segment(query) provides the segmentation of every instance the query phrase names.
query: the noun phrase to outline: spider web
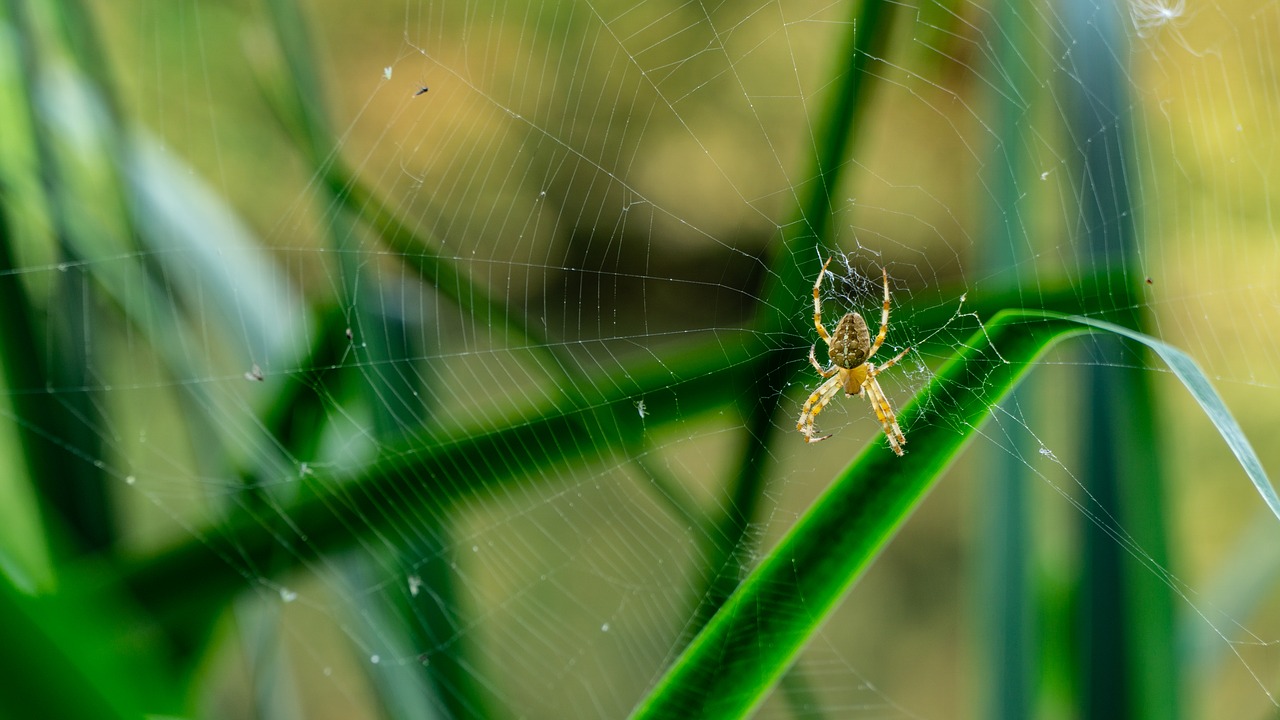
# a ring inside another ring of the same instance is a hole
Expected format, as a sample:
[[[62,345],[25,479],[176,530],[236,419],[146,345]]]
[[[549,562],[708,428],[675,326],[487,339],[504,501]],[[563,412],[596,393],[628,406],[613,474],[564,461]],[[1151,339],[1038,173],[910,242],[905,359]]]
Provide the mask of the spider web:
[[[879,380],[896,409],[913,397],[930,406],[932,373],[1000,307],[1063,302],[1088,315],[1115,308],[1143,317],[1149,332],[1198,359],[1255,443],[1280,422],[1276,223],[1269,204],[1276,140],[1276,4],[900,3],[886,51],[866,71],[870,87],[834,190],[829,250],[777,250],[817,183],[811,161],[848,60],[838,57],[859,8],[850,2],[389,2],[303,9],[312,83],[290,66],[280,5],[100,4],[95,17],[132,131],[129,176],[143,222],[137,241],[80,248],[70,261],[39,241],[20,248],[23,262],[2,280],[31,290],[65,338],[36,351],[52,367],[68,346],[82,354],[82,375],[40,387],[9,387],[11,424],[34,429],[106,479],[123,553],[141,558],[177,543],[217,544],[209,525],[239,516],[274,539],[274,560],[243,543],[217,547],[248,589],[213,635],[196,702],[208,716],[625,717],[696,631],[718,575],[742,577],[865,443],[890,451],[866,399],[837,396],[818,418],[828,442],[807,446],[794,428],[800,405],[821,380],[807,366],[813,277],[769,296],[783,264],[818,267],[825,251],[836,255],[821,295],[828,329],[848,310],[878,319],[884,267],[893,308],[880,361],[913,349]],[[1047,606],[1069,604],[1089,527],[1174,593],[1178,640],[1188,646],[1186,715],[1273,715],[1277,702],[1277,528],[1190,396],[1138,349],[1090,339],[1052,351],[1013,398],[994,408],[967,451],[820,633],[758,715],[765,717],[947,717],[992,714],[979,658],[999,631],[979,612],[992,556],[985,527],[1001,500],[989,478],[1001,464],[1018,469],[1030,509],[1027,552]],[[1089,423],[1080,418],[1087,372],[1144,370],[1155,387],[1170,548],[1152,547],[1090,487]],[[750,437],[750,405],[774,400],[760,488],[728,568],[714,569],[722,516],[739,508],[729,489]],[[329,537],[303,535],[295,503],[315,495],[352,521]],[[742,370],[783,344],[791,380],[761,398]],[[64,78],[58,116],[70,135],[95,118],[94,93]],[[499,436],[486,453],[445,455],[425,477],[404,469],[460,439]],[[72,414],[71,426],[45,425],[16,402],[33,393]],[[339,170],[369,190],[359,219],[333,190]],[[762,305],[808,330],[803,338],[758,329]],[[1042,704],[1064,703],[1063,666],[1047,660]],[[394,483],[362,484],[363,471],[381,462]],[[524,463],[518,477],[493,479],[506,456]],[[293,395],[306,398],[287,419],[270,412]],[[574,408],[564,425],[537,424],[557,407]],[[380,202],[400,234],[369,222]],[[1260,446],[1263,464],[1278,468],[1275,446]],[[622,396],[634,412],[613,415],[610,399]]]

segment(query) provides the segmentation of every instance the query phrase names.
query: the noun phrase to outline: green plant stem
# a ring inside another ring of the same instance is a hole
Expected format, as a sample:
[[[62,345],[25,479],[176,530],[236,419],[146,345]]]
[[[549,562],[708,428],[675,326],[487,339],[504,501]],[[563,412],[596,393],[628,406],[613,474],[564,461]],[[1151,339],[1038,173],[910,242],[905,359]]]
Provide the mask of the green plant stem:
[[[1081,516],[1083,547],[1076,633],[1075,671],[1079,687],[1078,713],[1089,718],[1178,720],[1181,688],[1174,636],[1175,597],[1161,577],[1152,575],[1145,562],[1135,562],[1130,548],[1114,540],[1115,523],[1141,546],[1143,556],[1163,568],[1169,566],[1162,461],[1155,424],[1154,396],[1146,373],[1107,362],[1125,356],[1119,340],[1107,338],[1091,348],[1090,363],[1080,371],[1079,389],[1083,404],[1080,450],[1081,482],[1089,496],[1088,512]],[[1061,94],[1062,113],[1074,147],[1071,164],[1077,181],[1091,190],[1082,197],[1079,245],[1082,265],[1122,267],[1142,255],[1132,192],[1128,48],[1123,7],[1107,5],[1090,11],[1075,2],[1063,4],[1062,23],[1075,44],[1070,66],[1077,81]],[[1134,305],[1122,323],[1143,330],[1146,320],[1141,305]]]
[[[815,152],[807,192],[797,209],[798,217],[783,230],[782,241],[772,259],[764,293],[765,300],[758,306],[755,324],[762,337],[779,336],[788,340],[772,346],[754,362],[751,389],[745,396],[746,431],[738,465],[729,477],[726,506],[711,537],[705,590],[700,591],[698,608],[692,626],[701,627],[738,583],[747,551],[747,530],[765,490],[771,446],[780,425],[776,420],[790,373],[787,368],[796,361],[791,346],[805,344],[801,338],[803,295],[796,292],[807,285],[806,277],[816,277],[820,260],[816,248],[833,246],[832,229],[834,197],[846,173],[859,117],[865,113],[874,76],[871,67],[881,61],[891,33],[894,4],[880,0],[868,0],[858,5],[839,54],[834,94],[815,139]]]
[[[783,241],[772,258],[756,325],[762,333],[789,332],[799,336],[809,324],[803,308],[807,301],[803,289],[810,287],[823,260],[817,251],[819,247],[830,248],[833,244],[834,197],[845,179],[860,118],[866,114],[875,75],[873,68],[881,64],[893,29],[895,5],[884,0],[867,0],[857,5],[841,50],[835,55],[839,64],[835,69],[834,96],[822,115],[820,127],[814,139],[815,152],[804,197],[798,202],[797,217],[783,229]]]
[[[972,563],[976,602],[971,604],[977,625],[977,670],[973,675],[981,688],[979,716],[997,720],[1018,720],[1033,716],[1039,682],[1032,558],[1034,551],[1030,497],[1034,485],[1025,458],[1035,454],[1031,436],[1026,433],[1013,433],[1002,446],[986,448],[981,461],[984,487],[975,493],[982,499],[977,519],[978,546]],[[1018,0],[998,0],[991,9],[994,32],[991,68],[994,82],[986,96],[994,110],[994,132],[984,175],[991,190],[985,210],[988,226],[981,249],[982,272],[1014,285],[1020,270],[1036,268],[1034,239],[1028,236],[1027,219],[1035,210],[1023,182],[1031,166],[1030,148],[1035,148],[1032,112],[1046,94],[1028,60],[1038,39],[1035,27],[1020,16],[1026,5]],[[1038,395],[1034,377],[1011,392],[1002,405],[1016,418],[1036,417]]]

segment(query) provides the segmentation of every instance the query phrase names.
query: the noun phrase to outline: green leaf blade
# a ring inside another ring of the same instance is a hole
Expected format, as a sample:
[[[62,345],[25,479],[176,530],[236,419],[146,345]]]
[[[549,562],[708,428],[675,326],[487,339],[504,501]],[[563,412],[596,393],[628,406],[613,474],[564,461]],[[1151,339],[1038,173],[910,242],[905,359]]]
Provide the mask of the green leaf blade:
[[[908,429],[908,453],[900,459],[879,443],[866,447],[745,582],[694,641],[650,696],[633,714],[633,719],[687,716],[718,718],[744,717],[755,709],[812,636],[970,438],[988,409],[1013,387],[1040,353],[1058,338],[1084,329],[1059,319],[1024,325],[1021,314],[1002,313],[983,331],[976,333],[959,353],[941,367],[928,388],[900,413],[901,424]],[[928,451],[910,452],[915,446]]]
[[[1169,361],[1204,406],[1226,414],[1214,422],[1229,443],[1241,444],[1246,458],[1254,454],[1203,374],[1186,355],[1148,336],[1104,322],[1040,311],[1006,311],[999,314],[940,369],[925,390],[899,415],[913,448],[927,449],[898,458],[878,443],[864,449],[729,599],[632,714],[634,720],[669,717],[740,718],[755,710],[844,596],[954,458],[974,436],[982,419],[1019,381],[1037,357],[1062,338],[1093,331],[1114,332],[1148,344]],[[1262,474],[1260,487],[1271,488]]]
[[[1200,406],[1233,453],[1269,509],[1280,519],[1280,498],[1268,478],[1260,460],[1245,436],[1244,432],[1210,382],[1208,377],[1195,361],[1183,351],[1158,339],[1116,324],[1090,318],[1072,316],[1072,321],[1111,332],[1144,344],[1159,355]]]

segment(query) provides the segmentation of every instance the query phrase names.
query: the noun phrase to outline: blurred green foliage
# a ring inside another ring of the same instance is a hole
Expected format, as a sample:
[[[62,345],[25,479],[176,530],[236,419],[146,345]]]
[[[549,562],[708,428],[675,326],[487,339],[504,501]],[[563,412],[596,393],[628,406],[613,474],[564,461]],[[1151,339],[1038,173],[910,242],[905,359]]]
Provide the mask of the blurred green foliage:
[[[1136,324],[1133,280],[1121,261],[1101,260],[1076,277],[1004,275],[962,305],[895,298],[895,334],[952,325],[955,348],[942,338],[914,349],[942,362],[901,416],[912,423],[911,453],[901,461],[873,442],[841,472],[778,546],[765,555],[754,533],[783,442],[793,443],[794,400],[810,375],[799,349],[812,341],[808,290],[822,258],[841,244],[842,196],[856,182],[858,147],[877,118],[876,85],[897,72],[905,13],[891,3],[861,2],[812,42],[787,46],[795,73],[825,77],[819,110],[762,98],[757,118],[792,195],[752,203],[753,217],[709,213],[703,235],[734,238],[727,277],[646,317],[625,290],[587,305],[593,289],[547,273],[538,304],[571,309],[563,318],[538,317],[510,288],[539,286],[502,276],[559,239],[536,230],[526,244],[510,243],[501,214],[531,194],[488,172],[467,197],[454,194],[445,161],[416,176],[440,194],[405,192],[401,170],[422,147],[363,147],[364,139],[335,131],[351,113],[345,54],[363,45],[314,35],[308,17],[290,0],[268,0],[247,31],[222,6],[202,12],[204,86],[155,93],[165,107],[139,108],[132,93],[145,76],[117,43],[125,14],[75,3],[7,0],[0,9],[0,184],[0,358],[4,372],[0,499],[1,642],[25,660],[0,684],[0,707],[29,716],[92,717],[219,714],[213,665],[229,613],[241,627],[248,685],[285,684],[286,664],[268,646],[280,616],[245,604],[264,593],[293,594],[283,579],[306,574],[320,558],[333,562],[355,587],[392,585],[406,565],[433,592],[395,605],[356,608],[407,648],[434,647],[432,660],[369,678],[369,715],[462,717],[517,716],[478,659],[496,654],[473,624],[476,588],[455,585],[443,562],[461,507],[547,484],[556,474],[607,461],[635,475],[653,503],[700,538],[689,617],[676,618],[663,666],[617,681],[642,718],[691,714],[739,717],[760,707],[812,637],[1017,380],[1061,337],[1108,330],[1100,319]],[[1061,688],[1024,677],[1020,706],[1084,713],[1106,705],[1117,717],[1170,716],[1185,700],[1173,693],[1187,662],[1175,656],[1160,504],[1160,472],[1133,463],[1155,446],[1146,441],[1116,449],[1108,473],[1151,480],[1125,510],[1089,508],[1131,530],[1147,561],[1122,567],[1122,599],[1102,606],[1109,623],[1083,628],[1062,655],[1125,644],[1130,662],[1107,670],[1128,699],[1096,695],[1087,662],[1069,670]],[[741,91],[674,41],[682,26],[707,43],[720,17],[673,20],[662,4],[644,4],[617,41],[632,58],[652,47],[661,78],[588,62],[549,108],[517,93],[506,107],[524,133],[564,126],[556,141],[589,158],[641,147],[612,123],[630,96],[658,87],[665,101],[709,84],[708,96]],[[678,221],[656,214],[617,222],[618,246],[569,234],[564,256],[625,283],[663,270],[700,278],[709,252]],[[737,433],[722,477],[671,478],[652,458],[655,434],[727,412]],[[255,99],[217,109],[217,123],[240,142],[177,160],[151,128],[183,117],[182,101],[252,85]],[[163,418],[161,443],[191,454],[156,471],[173,503],[160,521],[119,499],[139,482],[127,440],[139,414]],[[626,184],[584,182],[562,158],[530,153],[523,178],[540,177],[565,218],[625,205]],[[1269,502],[1276,502],[1255,455],[1201,372],[1182,355],[1158,346]],[[473,158],[512,139],[485,130],[494,109],[456,102],[431,129],[440,151]],[[460,375],[420,344],[431,326],[453,322],[506,352],[491,368]],[[707,185],[696,203],[768,185],[749,161],[715,180],[694,156],[664,206],[687,212],[691,186]],[[581,23],[546,3],[512,21],[550,46],[583,47]],[[716,330],[616,354],[591,355],[593,341],[635,337],[635,328]],[[654,123],[724,123],[727,146],[762,146],[731,119],[680,110]],[[489,79],[530,78],[525,57],[480,55]],[[939,38],[961,30],[960,16],[933,2],[919,19]],[[781,692],[804,711],[823,691],[794,674]],[[769,82],[768,62],[743,49],[740,83]],[[1031,43],[1020,15],[997,15],[998,37]],[[1143,390],[1124,403],[1153,435],[1151,393]],[[390,298],[420,284],[430,301],[418,316]],[[620,90],[602,118],[584,101],[608,85]],[[148,21],[180,27],[177,4],[147,8]],[[254,227],[291,234],[282,248],[265,249]],[[122,364],[133,385],[114,389],[98,374]],[[163,58],[188,52],[175,33],[161,31]],[[1120,82],[1121,67],[1100,67],[1089,88]],[[1136,547],[1113,539],[1103,547],[1121,564]],[[1016,181],[995,195],[1001,208],[1020,202]],[[248,64],[225,58],[237,32]],[[1086,566],[1079,583],[1116,583]],[[459,236],[481,251],[481,263],[458,251]],[[1015,165],[1017,148],[993,148],[993,157]],[[711,487],[723,503],[701,503],[696,488]],[[998,687],[1008,668],[992,665],[985,680]],[[245,129],[272,125],[288,143]],[[1119,201],[1103,214],[1129,216],[1128,198]],[[1169,661],[1156,667],[1131,660],[1156,653]],[[376,119],[380,131],[397,123],[394,111]],[[663,253],[668,228],[682,252]],[[676,143],[653,154],[689,156]],[[254,713],[278,714],[258,695]],[[1029,133],[1031,120],[1015,118],[1009,127]]]

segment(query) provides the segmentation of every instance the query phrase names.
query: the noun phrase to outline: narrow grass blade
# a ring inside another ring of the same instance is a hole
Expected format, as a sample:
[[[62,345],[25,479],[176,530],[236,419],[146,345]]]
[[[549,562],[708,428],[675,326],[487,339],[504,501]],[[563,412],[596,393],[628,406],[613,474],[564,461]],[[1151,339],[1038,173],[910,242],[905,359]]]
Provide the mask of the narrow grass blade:
[[[833,247],[832,212],[834,197],[846,174],[858,119],[865,115],[875,77],[872,68],[882,61],[890,36],[896,7],[882,0],[869,0],[857,6],[837,59],[833,95],[820,120],[808,186],[796,210],[797,218],[783,229],[781,244],[776,246],[764,292],[765,302],[758,305],[755,324],[763,336],[781,332],[798,333],[797,318],[803,317],[794,288],[806,286],[806,277],[816,276],[819,259],[818,247]],[[742,556],[749,551],[747,530],[765,493],[770,447],[780,425],[775,421],[789,375],[786,369],[790,359],[786,346],[775,346],[755,361],[752,382],[744,397],[755,399],[743,408],[748,420],[737,469],[729,476],[728,491],[729,500],[714,532],[705,573],[707,588],[699,592],[700,604],[694,627],[700,627],[737,585]]]
[[[1224,440],[1269,509],[1280,519],[1280,499],[1268,478],[1260,460],[1245,436],[1243,431],[1211,384],[1207,376],[1194,360],[1184,352],[1155,338],[1113,323],[1072,315],[1071,320],[1140,342],[1156,352],[1197,402]]]
[[[851,164],[852,149],[860,118],[865,117],[876,76],[872,69],[882,63],[892,32],[896,5],[884,0],[868,0],[858,5],[843,42],[845,47],[835,56],[840,64],[835,68],[834,93],[814,137],[815,154],[809,171],[811,180],[796,210],[798,216],[783,229],[783,240],[774,253],[764,292],[765,301],[759,307],[758,327],[765,333],[786,329],[799,332],[804,315],[794,313],[804,300],[795,296],[796,289],[812,282],[822,261],[816,248],[833,246],[832,217],[835,197]]]

